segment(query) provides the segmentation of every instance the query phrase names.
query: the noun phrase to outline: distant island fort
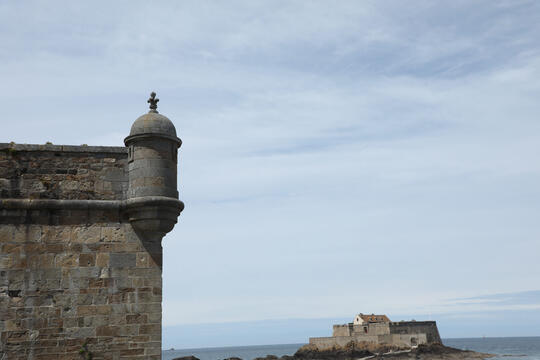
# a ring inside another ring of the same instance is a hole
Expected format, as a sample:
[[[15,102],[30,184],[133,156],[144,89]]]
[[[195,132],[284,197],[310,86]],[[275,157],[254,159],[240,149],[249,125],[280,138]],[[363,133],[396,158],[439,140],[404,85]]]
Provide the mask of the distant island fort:
[[[393,322],[385,315],[367,315],[360,313],[354,319],[351,323],[333,326],[333,332],[332,337],[315,337],[309,339],[309,344],[313,345],[319,350],[325,350],[340,347],[344,347],[352,341],[358,343],[362,342],[378,344],[412,347],[422,344],[442,343],[435,321],[405,321]]]

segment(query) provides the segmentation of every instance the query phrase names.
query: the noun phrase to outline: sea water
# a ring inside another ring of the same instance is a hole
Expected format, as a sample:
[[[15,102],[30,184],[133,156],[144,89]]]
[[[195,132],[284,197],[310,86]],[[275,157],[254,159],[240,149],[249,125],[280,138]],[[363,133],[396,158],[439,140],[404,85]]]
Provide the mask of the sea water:
[[[495,354],[498,355],[494,359],[505,359],[509,360],[513,359],[534,360],[540,360],[540,337],[512,337],[494,338],[473,338],[451,339],[444,339],[443,343],[448,346],[461,349],[472,350],[480,352]]]
[[[443,343],[448,346],[463,349],[495,354],[498,356],[491,359],[504,360],[540,360],[540,337],[508,337],[506,338],[474,338],[452,339],[443,339]],[[244,360],[250,360],[257,357],[263,357],[270,354],[278,356],[289,355],[293,355],[303,344],[287,344],[283,345],[272,345],[229,347],[201,348],[197,349],[168,350],[162,351],[162,360],[170,360],[179,357],[192,355],[202,360],[220,360],[232,357],[238,357]]]
[[[267,355],[275,355],[279,357],[285,355],[293,355],[303,344],[280,344],[276,345],[241,346],[237,347],[218,347],[193,349],[171,350],[166,350],[162,352],[162,360],[171,360],[178,357],[193,355],[201,360],[222,360],[231,357],[238,357],[244,360],[250,360],[257,357],[263,357]]]

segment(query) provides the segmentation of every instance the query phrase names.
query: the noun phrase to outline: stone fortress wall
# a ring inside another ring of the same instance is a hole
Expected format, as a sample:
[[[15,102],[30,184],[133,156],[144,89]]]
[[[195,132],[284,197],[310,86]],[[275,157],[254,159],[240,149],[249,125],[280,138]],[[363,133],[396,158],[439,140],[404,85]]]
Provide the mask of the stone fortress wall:
[[[435,321],[405,321],[401,322],[391,322],[389,325],[391,335],[392,334],[398,334],[402,335],[407,334],[417,334],[422,333],[426,334],[426,339],[427,343],[442,343],[442,341]]]
[[[177,150],[181,143],[170,120],[152,110],[133,124],[130,136],[126,140],[127,147],[110,147],[0,144],[0,352],[2,360],[23,359],[81,359],[90,356],[94,359],[161,359],[162,238],[173,226],[183,207],[176,189]]]
[[[396,345],[402,347],[409,347],[422,344],[441,343],[441,339],[435,321],[403,321],[399,322],[383,321],[377,322],[366,322],[362,324],[349,323],[347,324],[333,325],[333,335],[330,337],[318,337],[309,339],[309,343],[317,347],[318,350],[330,350],[337,347],[341,347],[345,346],[351,342],[364,342],[378,344]]]

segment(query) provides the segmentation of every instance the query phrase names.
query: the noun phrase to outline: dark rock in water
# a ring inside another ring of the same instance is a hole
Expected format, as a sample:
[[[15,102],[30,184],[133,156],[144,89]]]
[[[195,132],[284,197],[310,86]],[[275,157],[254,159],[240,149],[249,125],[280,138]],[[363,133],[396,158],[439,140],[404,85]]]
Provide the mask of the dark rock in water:
[[[277,356],[273,355],[268,355],[265,357],[259,357],[252,359],[255,360],[278,360],[279,358]]]
[[[465,350],[458,349],[456,348],[448,347],[438,343],[434,344],[425,345],[423,344],[412,350],[412,352],[419,354],[450,354],[468,352]]]
[[[336,347],[326,350],[318,350],[314,345],[304,345],[292,356],[287,355],[280,357],[273,355],[268,355],[265,357],[259,357],[252,360],[356,360],[364,358],[371,360],[431,360],[435,359],[440,360],[478,360],[493,357],[494,355],[465,350],[456,349],[437,343],[426,345],[420,345],[415,348],[401,348],[389,345],[368,343],[351,343],[341,347]],[[194,357],[184,357],[173,360],[199,360]],[[234,357],[223,360],[241,360],[240,358]]]
[[[294,359],[305,360],[310,360],[314,359],[319,360],[338,360],[357,359],[374,355],[373,353],[367,350],[363,349],[357,349],[353,347],[348,347],[340,348],[329,350],[317,350],[310,346],[302,346],[294,355]]]
[[[190,356],[178,357],[171,360],[200,360],[200,359],[192,355]]]
[[[358,344],[348,344],[347,346],[325,350],[318,350],[311,345],[304,346],[297,351],[294,356],[294,360],[348,360],[366,358],[376,360],[410,360],[408,359],[423,360],[439,359],[448,360],[472,360],[489,358],[494,356],[494,355],[447,347],[439,343],[426,345],[420,345],[416,348],[399,349],[390,347],[383,345],[356,343]]]
[[[410,359],[423,360],[439,359],[446,360],[472,360],[489,358],[496,355],[458,349],[445,346],[439,343],[435,343],[433,344],[425,344],[409,350],[390,353],[378,354],[376,359],[406,360]]]

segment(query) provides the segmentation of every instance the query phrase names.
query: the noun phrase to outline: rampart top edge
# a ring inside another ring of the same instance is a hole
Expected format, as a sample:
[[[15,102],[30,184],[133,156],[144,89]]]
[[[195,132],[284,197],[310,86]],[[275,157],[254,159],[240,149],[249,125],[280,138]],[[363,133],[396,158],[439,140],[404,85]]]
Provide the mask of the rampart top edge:
[[[6,143],[0,143],[0,151],[15,151],[22,152],[41,151],[83,153],[116,153],[118,154],[127,153],[127,148],[123,146],[98,146],[76,145],[65,145],[43,144],[28,144]]]

